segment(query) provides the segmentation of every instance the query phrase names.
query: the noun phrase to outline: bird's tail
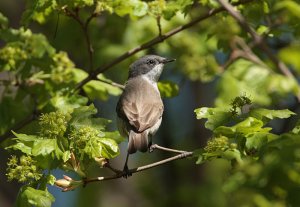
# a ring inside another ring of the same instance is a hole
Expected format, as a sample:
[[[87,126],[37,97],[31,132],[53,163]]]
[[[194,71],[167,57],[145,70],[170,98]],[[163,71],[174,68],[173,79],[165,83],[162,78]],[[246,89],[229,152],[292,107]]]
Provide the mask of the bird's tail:
[[[130,154],[132,154],[136,152],[137,150],[142,152],[146,152],[148,149],[149,142],[148,139],[148,133],[149,132],[145,131],[141,133],[137,133],[131,130],[129,134],[128,152]]]

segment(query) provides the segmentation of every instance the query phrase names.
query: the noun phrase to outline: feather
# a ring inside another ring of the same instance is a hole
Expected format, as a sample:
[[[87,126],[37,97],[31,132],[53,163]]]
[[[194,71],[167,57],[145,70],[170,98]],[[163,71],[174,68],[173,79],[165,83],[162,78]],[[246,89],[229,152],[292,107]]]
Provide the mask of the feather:
[[[141,133],[135,133],[135,132],[131,130],[129,134],[128,152],[130,154],[132,154],[136,152],[137,150],[142,152],[146,152],[148,149],[149,142],[148,139],[148,133],[149,132],[145,131]]]
[[[119,100],[117,107],[117,112],[120,119],[123,120],[126,130],[129,137],[128,151],[130,154],[135,152],[138,150],[143,152],[147,151],[149,143],[149,137],[157,130],[160,125],[164,107],[157,87],[148,81],[142,79],[134,78],[128,81],[126,85],[125,89]],[[135,88],[138,87],[138,90]]]

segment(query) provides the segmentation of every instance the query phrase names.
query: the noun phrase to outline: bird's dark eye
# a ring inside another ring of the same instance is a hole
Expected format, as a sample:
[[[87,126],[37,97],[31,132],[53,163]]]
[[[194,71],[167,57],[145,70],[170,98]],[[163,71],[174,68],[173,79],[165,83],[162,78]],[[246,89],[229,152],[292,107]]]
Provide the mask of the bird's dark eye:
[[[155,61],[150,59],[150,60],[147,61],[147,64],[150,65],[154,65],[155,63]]]

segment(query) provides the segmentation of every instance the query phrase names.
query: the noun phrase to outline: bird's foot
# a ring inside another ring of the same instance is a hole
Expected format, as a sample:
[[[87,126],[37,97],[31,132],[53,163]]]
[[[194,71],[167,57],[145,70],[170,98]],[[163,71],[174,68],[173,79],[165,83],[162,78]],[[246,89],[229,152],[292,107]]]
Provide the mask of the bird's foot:
[[[156,150],[157,144],[152,144],[149,148],[149,153],[152,153],[154,150],[155,148]]]
[[[122,176],[125,178],[127,178],[131,176],[132,176],[132,172],[129,171],[131,170],[129,170],[127,165],[125,165],[122,172]]]

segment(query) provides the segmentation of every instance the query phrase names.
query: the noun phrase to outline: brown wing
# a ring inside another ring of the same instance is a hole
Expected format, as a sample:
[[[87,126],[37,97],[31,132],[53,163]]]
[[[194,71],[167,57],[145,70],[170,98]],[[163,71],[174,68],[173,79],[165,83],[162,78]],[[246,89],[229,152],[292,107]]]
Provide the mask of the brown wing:
[[[136,131],[141,132],[153,126],[159,119],[162,115],[163,111],[163,104],[159,92],[153,88],[151,84],[145,81],[130,80],[127,84],[124,92],[121,97],[119,102],[120,106],[120,110],[122,113],[128,120],[130,124]],[[138,90],[132,90],[133,86],[138,88]]]

